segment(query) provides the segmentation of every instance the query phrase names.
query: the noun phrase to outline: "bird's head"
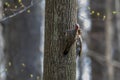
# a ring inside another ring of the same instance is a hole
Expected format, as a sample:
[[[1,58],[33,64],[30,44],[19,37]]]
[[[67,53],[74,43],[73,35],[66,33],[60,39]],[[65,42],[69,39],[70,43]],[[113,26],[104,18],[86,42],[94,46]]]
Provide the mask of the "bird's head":
[[[81,29],[79,25],[79,24],[76,23],[75,25],[75,29],[78,33],[78,35],[81,35]]]
[[[76,30],[80,29],[79,23],[78,25],[76,22],[75,27]]]

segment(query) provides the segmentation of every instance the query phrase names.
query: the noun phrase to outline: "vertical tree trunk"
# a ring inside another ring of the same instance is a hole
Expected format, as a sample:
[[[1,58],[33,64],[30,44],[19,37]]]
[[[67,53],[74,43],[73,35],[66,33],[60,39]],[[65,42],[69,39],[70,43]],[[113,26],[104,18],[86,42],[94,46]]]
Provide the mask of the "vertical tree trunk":
[[[4,73],[5,67],[4,69],[5,65],[5,60],[3,50],[4,45],[3,42],[2,30],[3,30],[1,23],[0,26],[0,80],[5,80],[5,75],[4,77],[5,71]],[[3,14],[2,0],[0,0],[0,21],[3,17],[2,13]]]
[[[120,15],[118,11],[120,10],[120,1],[119,0],[115,0],[115,6],[117,14],[116,13],[116,17],[117,21],[116,19],[117,26],[116,24],[118,32],[118,39],[119,43],[118,41],[118,47],[120,48],[120,27],[119,28],[120,24]],[[120,53],[120,49],[119,49],[119,54]]]
[[[103,57],[102,58],[104,59],[100,60],[99,59],[98,57],[100,57],[105,55],[105,38],[106,36],[104,35],[105,31],[105,21],[103,21],[104,12],[106,11],[105,6],[106,5],[105,0],[92,0],[90,1],[91,5],[90,8],[92,13],[93,10],[94,12],[95,13],[91,14],[91,24],[92,22],[91,28],[91,32],[89,33],[88,46],[89,49],[88,54],[92,54],[90,55],[92,64],[91,66],[92,68],[92,80],[107,80],[106,71],[105,72],[106,68],[106,64],[104,64],[104,62],[105,58]],[[97,13],[100,12],[100,16],[97,16]],[[97,55],[102,55],[100,56],[95,56]],[[93,51],[90,51],[91,50]]]
[[[107,16],[106,23],[106,28],[105,26],[106,30],[106,59],[108,70],[108,80],[114,80],[114,68],[112,64],[112,53],[113,55],[112,51],[113,53],[112,49],[113,51],[112,45],[113,35],[113,31],[112,20],[111,22],[112,18],[112,12],[111,7],[112,9],[111,4],[112,6],[112,0],[106,0],[106,12]]]
[[[41,20],[42,16],[41,13],[42,13],[40,9],[40,5],[38,4],[28,9],[30,10],[29,13],[26,11],[16,16],[9,19],[4,22],[4,29],[5,47],[5,54],[7,58],[6,69],[7,67],[7,79],[5,80],[40,80],[41,76],[41,65],[40,58],[41,54],[40,47],[40,36],[41,38],[40,32]],[[22,1],[25,6],[29,6],[31,2],[32,1],[23,0]],[[10,1],[12,0],[6,0],[3,2],[9,2],[11,6],[17,3]],[[9,16],[8,13],[5,13],[6,16]],[[11,13],[10,11],[9,13]]]
[[[114,46],[117,48],[115,54],[114,55],[115,61],[116,59],[119,63],[120,61],[120,48],[119,50],[120,46],[120,15],[118,11],[120,11],[120,0],[115,0],[115,9],[117,13],[116,16],[116,22],[115,26],[117,27],[115,27],[117,31],[117,34],[116,33],[115,31],[115,35],[117,35],[117,39],[116,43],[115,41],[116,45]],[[119,80],[120,78],[120,68],[115,68],[115,74],[114,75],[115,79],[113,80]],[[116,41],[116,38],[115,39]],[[116,46],[117,46],[118,47],[116,47]]]
[[[45,26],[45,41],[44,64],[44,71],[43,80],[75,80],[76,76],[76,59],[75,48],[75,44],[72,45],[71,49],[67,55],[64,55],[63,52],[63,47],[65,46],[64,44],[66,43],[64,39],[65,39],[65,37],[64,32],[68,29],[73,29],[73,25],[75,24],[77,19],[76,0],[46,0],[46,5]]]

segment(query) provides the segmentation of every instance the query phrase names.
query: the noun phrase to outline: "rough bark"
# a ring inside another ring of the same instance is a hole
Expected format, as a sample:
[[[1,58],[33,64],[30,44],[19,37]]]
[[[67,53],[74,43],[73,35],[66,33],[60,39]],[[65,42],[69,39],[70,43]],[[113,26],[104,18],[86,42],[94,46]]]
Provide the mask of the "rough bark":
[[[43,80],[75,80],[76,78],[76,59],[75,48],[75,44],[72,45],[71,49],[67,55],[64,55],[63,52],[63,47],[66,45],[63,45],[67,42],[65,42],[65,38],[64,31],[66,31],[68,29],[72,29],[74,24],[76,23],[77,17],[76,19],[77,13],[76,4],[76,0],[46,0],[46,4],[45,25],[45,40],[44,57],[44,69]]]
[[[6,74],[6,80],[40,80],[41,76],[41,65],[40,58],[41,54],[40,47],[40,33],[41,19],[42,17],[40,9],[40,5],[38,4],[30,8],[30,13],[29,13],[26,11],[18,15],[3,22],[4,28],[3,32],[5,41],[5,50],[4,48],[6,59],[7,59],[6,66],[7,71]],[[31,1],[23,0],[22,0],[23,4],[27,6],[30,5]],[[5,3],[5,1],[11,3],[11,6],[15,4],[17,4],[12,0],[4,0]],[[9,16],[10,14],[8,13],[12,13],[9,11],[4,15]]]

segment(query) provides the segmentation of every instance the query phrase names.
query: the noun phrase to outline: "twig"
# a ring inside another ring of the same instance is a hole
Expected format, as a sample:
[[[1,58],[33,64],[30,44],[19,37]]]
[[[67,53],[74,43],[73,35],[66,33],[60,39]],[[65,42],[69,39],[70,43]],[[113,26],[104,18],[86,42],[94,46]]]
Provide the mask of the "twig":
[[[33,6],[35,6],[35,4],[37,4],[41,1],[37,1],[33,3],[33,0],[32,0],[30,5],[19,11],[15,13],[13,13],[13,14],[6,17],[0,20],[0,24],[1,23],[6,20],[11,18],[17,16],[17,15],[22,13]]]

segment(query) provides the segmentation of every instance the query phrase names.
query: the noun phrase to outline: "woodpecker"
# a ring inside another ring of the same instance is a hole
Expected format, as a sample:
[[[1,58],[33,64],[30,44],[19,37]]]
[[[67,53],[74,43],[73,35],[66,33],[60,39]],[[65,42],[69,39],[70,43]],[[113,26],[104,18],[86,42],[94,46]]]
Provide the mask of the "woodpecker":
[[[79,36],[80,33],[80,28],[79,24],[75,24],[74,29],[70,30],[67,30],[65,33],[65,38],[66,36],[65,42],[66,40],[65,46],[64,53],[63,51],[64,55],[68,55],[67,54],[69,51],[72,45],[77,39],[76,40],[78,34]]]
[[[81,33],[81,29],[79,27],[77,36],[76,41],[76,52],[78,56],[81,56],[82,50],[82,38]]]

